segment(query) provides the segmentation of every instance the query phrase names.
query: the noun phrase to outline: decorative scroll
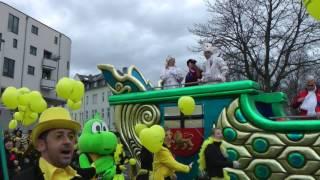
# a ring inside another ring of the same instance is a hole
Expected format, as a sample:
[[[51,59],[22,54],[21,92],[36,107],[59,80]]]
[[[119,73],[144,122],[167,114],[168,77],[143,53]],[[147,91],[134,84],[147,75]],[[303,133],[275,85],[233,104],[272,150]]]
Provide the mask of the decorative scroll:
[[[125,144],[132,155],[137,159],[139,159],[139,157],[141,145],[140,141],[137,135],[134,130],[135,125],[140,123],[141,124],[146,124],[147,126],[151,126],[155,124],[159,124],[160,120],[160,112],[157,106],[153,105],[139,104],[127,104],[125,105],[119,105],[115,106],[115,119],[116,127],[122,139],[124,140]]]
[[[263,130],[250,123],[251,122],[255,122],[247,119],[243,114],[239,103],[239,99],[235,99],[229,106],[222,111],[216,125],[223,130],[223,135],[226,141],[225,144],[230,160],[236,160],[240,162],[241,166],[237,171],[228,168],[229,175],[239,178],[247,176],[251,179],[293,179],[296,177],[301,177],[297,179],[311,179],[309,178],[319,179],[320,171],[320,140],[319,133],[297,133],[293,132],[283,133],[276,133]]]

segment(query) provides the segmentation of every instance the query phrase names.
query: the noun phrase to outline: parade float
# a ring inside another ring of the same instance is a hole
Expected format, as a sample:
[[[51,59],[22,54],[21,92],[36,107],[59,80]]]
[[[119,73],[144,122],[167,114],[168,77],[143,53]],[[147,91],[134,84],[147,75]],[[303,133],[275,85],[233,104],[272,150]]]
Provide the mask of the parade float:
[[[320,179],[320,120],[299,120],[286,118],[284,107],[287,103],[287,97],[283,92],[265,93],[259,88],[259,84],[250,80],[229,82],[214,84],[205,84],[196,86],[168,89],[154,88],[134,66],[129,67],[127,74],[120,73],[113,65],[98,65],[103,74],[108,86],[112,91],[113,95],[109,97],[109,102],[115,109],[114,121],[121,137],[131,154],[139,161],[139,155],[141,147],[141,142],[134,129],[136,124],[144,124],[149,127],[153,125],[158,124],[170,130],[173,142],[170,148],[176,159],[184,164],[197,163],[199,150],[203,140],[210,136],[212,127],[216,126],[222,129],[229,160],[238,160],[241,164],[240,169],[227,169],[231,179]],[[195,99],[195,108],[191,115],[184,115],[178,106],[178,99],[185,96]],[[178,179],[194,179],[198,174],[198,167],[194,166],[190,174],[178,174]]]

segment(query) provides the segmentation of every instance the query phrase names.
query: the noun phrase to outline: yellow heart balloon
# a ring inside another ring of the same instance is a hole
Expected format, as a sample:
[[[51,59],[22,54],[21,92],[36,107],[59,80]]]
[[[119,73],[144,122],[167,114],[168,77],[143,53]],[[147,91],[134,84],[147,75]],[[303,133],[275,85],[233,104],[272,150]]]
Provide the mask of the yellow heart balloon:
[[[161,148],[163,144],[165,135],[164,129],[160,126],[157,125],[153,126],[152,127],[143,129],[140,133],[139,138],[143,146],[147,148],[150,152],[154,153],[158,152]]]
[[[318,20],[320,20],[320,0],[305,0],[303,1],[308,13],[313,17]]]
[[[135,127],[135,132],[138,137],[139,137],[140,132],[144,129],[148,127],[144,124],[136,124]]]

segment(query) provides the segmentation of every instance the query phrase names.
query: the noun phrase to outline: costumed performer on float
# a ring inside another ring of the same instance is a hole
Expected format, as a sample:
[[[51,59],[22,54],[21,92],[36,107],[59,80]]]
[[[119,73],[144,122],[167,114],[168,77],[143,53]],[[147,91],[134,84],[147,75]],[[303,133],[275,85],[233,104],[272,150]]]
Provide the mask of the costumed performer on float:
[[[149,178],[152,173],[152,172],[153,154],[144,146],[142,145],[140,152],[140,157],[141,167],[138,172],[138,174],[136,178],[136,180],[149,180]],[[138,137],[139,137],[140,132],[147,127],[145,124],[136,124],[135,127],[135,132]]]
[[[96,178],[105,180],[109,180],[113,179],[113,178],[116,173],[116,167],[113,154],[115,151],[117,144],[117,138],[115,134],[111,132],[109,132],[107,127],[105,123],[101,119],[99,115],[95,115],[93,119],[88,120],[85,124],[81,135],[80,135],[78,143],[80,152],[81,152],[79,159],[79,163],[81,168],[86,168],[95,167],[96,171]]]
[[[223,137],[221,129],[217,128],[213,128],[212,131],[212,135],[208,139],[204,141],[201,147],[199,155],[199,168],[201,172],[205,172],[206,176],[206,178],[210,179],[221,180],[229,180],[230,178],[226,171],[222,169],[228,167],[233,168],[239,168],[240,164],[238,161],[228,161],[227,158],[227,153],[225,148],[223,144],[222,143],[222,139]]]
[[[152,180],[163,180],[166,178],[174,177],[175,176],[175,172],[178,172],[189,173],[192,167],[192,162],[189,166],[183,164],[176,161],[173,156],[169,149],[163,146],[165,136],[165,132],[163,128],[161,126],[157,125],[153,125],[152,127],[143,129],[140,133],[139,136],[141,142],[143,146],[145,146],[149,151],[154,153],[153,166]]]

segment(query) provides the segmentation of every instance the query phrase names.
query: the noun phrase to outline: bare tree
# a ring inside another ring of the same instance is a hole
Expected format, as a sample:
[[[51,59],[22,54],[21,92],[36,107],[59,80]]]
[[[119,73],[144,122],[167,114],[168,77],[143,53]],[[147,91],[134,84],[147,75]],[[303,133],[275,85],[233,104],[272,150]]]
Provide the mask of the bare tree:
[[[212,1],[206,1],[209,12],[211,16],[209,21],[205,24],[196,24],[190,31],[194,34],[200,37],[199,44],[204,41],[208,41],[220,47],[226,60],[227,60],[231,71],[231,75],[237,78],[245,78],[257,81],[261,83],[266,91],[274,91],[278,89],[281,81],[290,75],[295,73],[300,69],[314,66],[320,64],[320,58],[314,49],[320,42],[320,23],[309,17],[301,1],[293,0],[214,0]],[[294,58],[297,53],[303,51],[306,56],[301,59]]]

